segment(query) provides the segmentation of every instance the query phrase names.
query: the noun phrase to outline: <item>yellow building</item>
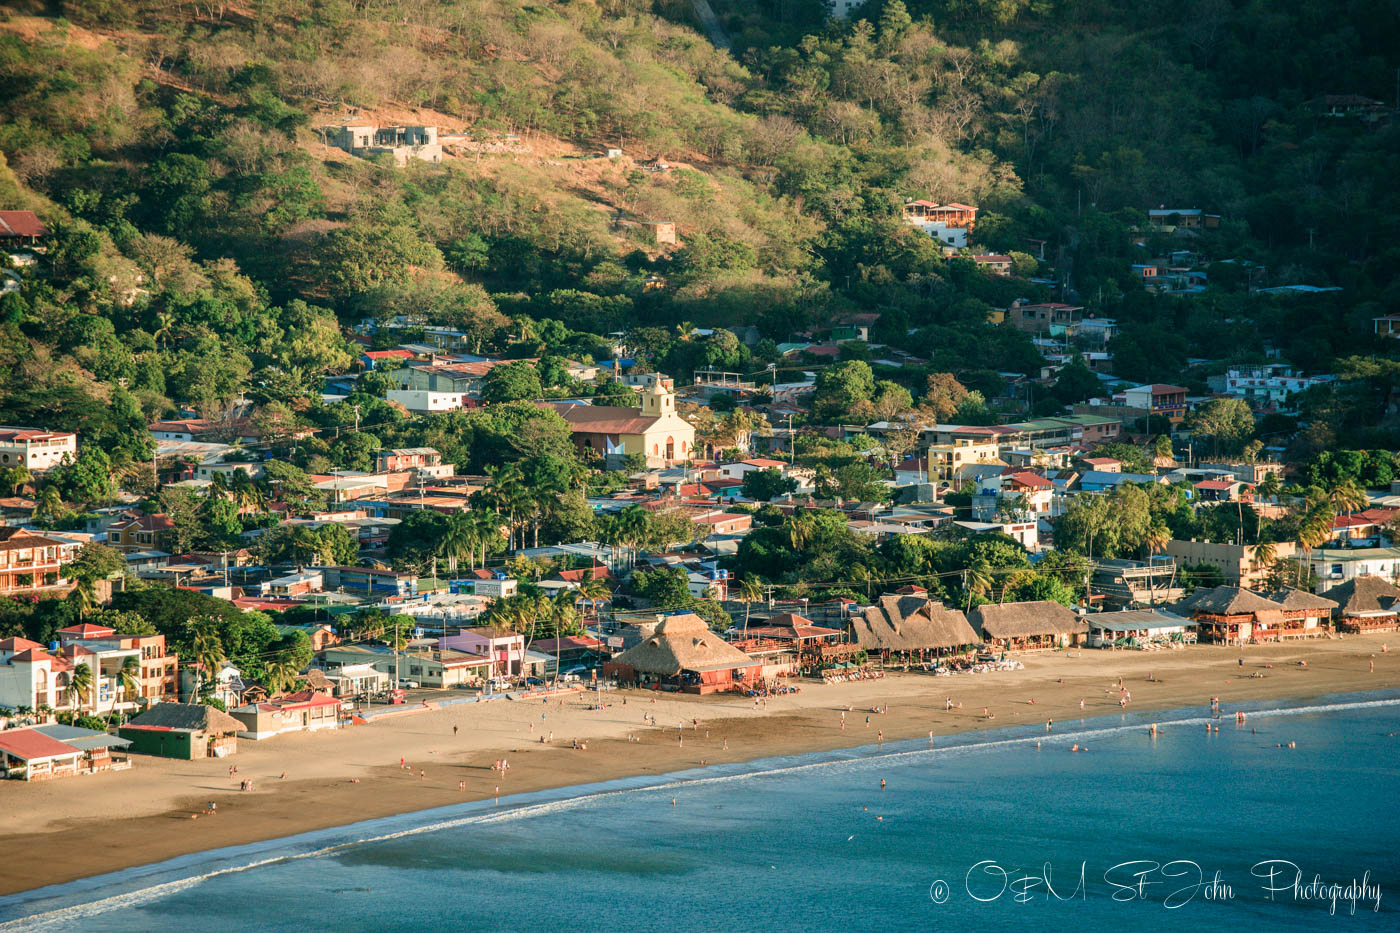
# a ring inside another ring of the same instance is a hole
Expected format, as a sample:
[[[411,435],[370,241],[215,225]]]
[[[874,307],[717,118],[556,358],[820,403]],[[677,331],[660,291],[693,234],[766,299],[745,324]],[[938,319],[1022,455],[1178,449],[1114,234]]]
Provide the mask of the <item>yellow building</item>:
[[[687,461],[694,456],[694,428],[676,413],[673,380],[659,376],[642,392],[642,409],[555,402],[552,406],[568,423],[575,442],[582,455],[596,454],[603,457],[639,454],[645,457],[648,467],[659,467]]]
[[[1004,465],[999,458],[999,446],[994,442],[957,441],[950,444],[931,445],[927,452],[930,482],[955,484],[961,479],[960,472],[966,466],[983,463]]]

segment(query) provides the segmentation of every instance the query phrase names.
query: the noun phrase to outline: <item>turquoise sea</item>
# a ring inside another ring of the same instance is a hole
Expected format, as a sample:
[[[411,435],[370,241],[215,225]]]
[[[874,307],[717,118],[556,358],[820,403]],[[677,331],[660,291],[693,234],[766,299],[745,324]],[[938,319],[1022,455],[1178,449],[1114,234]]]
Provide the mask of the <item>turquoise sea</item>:
[[[536,930],[822,930],[909,929],[1089,931],[1400,930],[1400,698],[1365,694],[1303,704],[1254,704],[1244,726],[1235,725],[1233,707],[1216,721],[1203,709],[1058,723],[1051,738],[1038,727],[802,757],[556,791],[423,812],[183,859],[0,900],[0,930]],[[1158,739],[1146,735],[1149,721],[1162,723]]]

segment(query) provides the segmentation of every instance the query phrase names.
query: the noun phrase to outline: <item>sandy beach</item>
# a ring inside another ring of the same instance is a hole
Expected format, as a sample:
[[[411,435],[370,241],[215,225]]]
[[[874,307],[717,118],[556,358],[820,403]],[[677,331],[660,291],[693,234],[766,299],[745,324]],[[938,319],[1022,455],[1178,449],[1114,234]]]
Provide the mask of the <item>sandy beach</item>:
[[[1128,711],[1206,706],[1216,695],[1228,713],[1235,702],[1400,688],[1400,638],[1393,633],[1243,649],[1203,647],[1167,652],[1077,650],[1020,656],[1026,670],[946,677],[891,672],[881,679],[832,685],[804,682],[800,693],[759,702],[735,696],[696,697],[628,690],[603,693],[605,708],[595,710],[596,694],[470,704],[307,735],[284,735],[259,743],[243,740],[235,757],[188,762],[134,755],[132,770],[31,784],[0,783],[0,836],[9,852],[32,852],[33,858],[9,859],[0,875],[0,894],[8,894],[188,854],[459,802],[643,774],[664,773],[708,764],[817,751],[935,735],[1045,722],[1067,727],[1082,718],[1120,714],[1118,677],[1132,696]],[[503,779],[491,765],[503,757],[511,764]],[[218,815],[191,818],[217,801]],[[254,791],[239,792],[243,779],[254,781]],[[949,698],[962,708],[944,709]]]

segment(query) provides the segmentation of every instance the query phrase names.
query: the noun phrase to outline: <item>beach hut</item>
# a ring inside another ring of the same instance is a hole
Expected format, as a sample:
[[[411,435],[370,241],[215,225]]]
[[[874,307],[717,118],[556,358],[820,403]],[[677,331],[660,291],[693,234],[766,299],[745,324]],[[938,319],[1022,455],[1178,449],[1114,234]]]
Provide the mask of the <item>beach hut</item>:
[[[972,611],[970,621],[985,643],[1002,650],[1026,650],[1062,647],[1081,643],[1090,630],[1084,618],[1064,605],[1053,601],[1031,601],[981,605]]]
[[[1198,622],[1198,634],[1202,641],[1236,645],[1261,640],[1275,640],[1286,625],[1285,607],[1280,603],[1238,586],[1220,586],[1212,588],[1201,588],[1173,608],[1175,612],[1187,614]]]
[[[1264,594],[1270,599],[1284,607],[1284,624],[1277,629],[1278,639],[1289,638],[1321,637],[1331,631],[1332,614],[1338,607],[1338,601],[1292,587],[1285,588]]]
[[[132,742],[131,751],[142,754],[188,760],[233,755],[237,748],[237,733],[245,728],[241,722],[217,708],[200,704],[162,703],[153,707],[119,728],[119,735]]]
[[[941,602],[916,595],[882,595],[875,604],[850,620],[852,641],[866,651],[884,656],[898,655],[924,657],[962,652],[981,641],[961,611],[945,607]]]
[[[1090,614],[1084,618],[1089,628],[1088,645],[1098,648],[1127,648],[1144,649],[1152,647],[1177,646],[1196,643],[1196,622],[1165,611],[1153,609],[1140,609]]]
[[[613,676],[619,680],[658,685],[703,694],[731,689],[761,680],[762,663],[724,641],[695,613],[681,613],[664,618],[649,637],[618,655],[604,665],[604,676]]]
[[[1360,633],[1395,630],[1400,622],[1400,589],[1376,576],[1358,576],[1327,591],[1323,595],[1337,604],[1335,615],[1337,627],[1344,632]]]

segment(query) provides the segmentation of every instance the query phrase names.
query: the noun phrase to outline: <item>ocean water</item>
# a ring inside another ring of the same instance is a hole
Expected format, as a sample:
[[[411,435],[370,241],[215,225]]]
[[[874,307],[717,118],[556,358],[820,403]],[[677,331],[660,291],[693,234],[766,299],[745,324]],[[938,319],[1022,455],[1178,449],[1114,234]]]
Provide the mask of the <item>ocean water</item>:
[[[892,928],[1063,931],[1071,923],[1088,930],[1400,930],[1400,698],[1350,695],[1306,705],[1255,704],[1242,728],[1229,709],[1209,734],[1202,709],[1057,723],[1052,736],[1041,726],[840,752],[626,781],[446,808],[212,853],[0,900],[0,930],[499,930],[858,930]],[[1156,740],[1146,734],[1149,720],[1163,724]]]

